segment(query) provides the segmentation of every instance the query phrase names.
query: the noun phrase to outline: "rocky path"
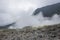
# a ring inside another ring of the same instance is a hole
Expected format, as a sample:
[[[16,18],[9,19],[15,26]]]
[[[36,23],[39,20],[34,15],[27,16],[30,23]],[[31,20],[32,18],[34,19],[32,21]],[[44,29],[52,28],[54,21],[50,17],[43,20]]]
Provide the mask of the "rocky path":
[[[0,40],[60,40],[60,24],[55,25],[47,26],[46,26],[42,28],[38,28],[26,27],[22,29],[16,29],[18,30],[14,29],[1,29],[0,32]]]

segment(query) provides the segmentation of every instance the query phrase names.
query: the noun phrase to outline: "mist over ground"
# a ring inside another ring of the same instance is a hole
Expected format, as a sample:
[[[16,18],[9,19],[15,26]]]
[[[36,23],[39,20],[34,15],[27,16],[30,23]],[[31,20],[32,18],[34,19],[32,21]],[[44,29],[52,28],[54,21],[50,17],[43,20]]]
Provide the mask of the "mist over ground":
[[[9,27],[10,28],[21,28],[27,26],[37,26],[50,25],[60,23],[60,17],[56,14],[53,16],[51,20],[49,20],[49,18],[45,17],[47,18],[43,17],[42,13],[40,13],[40,14],[36,16],[32,16],[33,13],[36,8],[40,8],[44,6],[51,5],[56,3],[60,3],[60,0],[52,0],[54,1],[50,0],[0,0],[0,26],[2,26],[15,22],[17,23],[13,26]]]

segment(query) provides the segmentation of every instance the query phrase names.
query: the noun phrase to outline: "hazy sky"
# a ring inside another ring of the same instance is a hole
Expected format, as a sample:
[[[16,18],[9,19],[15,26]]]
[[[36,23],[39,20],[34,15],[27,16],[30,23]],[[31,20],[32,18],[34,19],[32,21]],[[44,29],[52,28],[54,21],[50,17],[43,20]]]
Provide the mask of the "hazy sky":
[[[41,7],[48,5],[54,4],[59,2],[60,4],[60,0],[0,0],[0,25],[4,25],[17,21],[16,26],[21,26],[34,25],[38,25],[42,23],[36,19],[38,19],[36,16],[36,18],[31,16],[31,15],[36,8]],[[46,21],[43,21],[42,24],[45,24],[43,23],[47,21],[47,23],[48,23],[47,19]],[[41,17],[42,19],[44,18],[42,17]],[[8,17],[8,15],[9,15],[9,16]],[[50,21],[49,20],[49,22],[50,22]],[[52,22],[52,21],[51,20],[51,22]]]

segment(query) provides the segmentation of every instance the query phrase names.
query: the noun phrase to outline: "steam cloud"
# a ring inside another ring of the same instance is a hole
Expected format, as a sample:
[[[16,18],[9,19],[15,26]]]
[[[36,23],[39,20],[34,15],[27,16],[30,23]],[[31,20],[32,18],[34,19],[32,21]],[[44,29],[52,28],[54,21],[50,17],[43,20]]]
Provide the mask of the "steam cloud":
[[[39,8],[44,6],[49,5],[60,2],[60,0],[56,0],[58,1],[54,0],[53,1],[51,0],[42,0],[44,1],[40,0],[0,0],[0,6],[1,4],[0,9],[0,26],[5,26],[3,25],[9,24],[15,22],[17,23],[13,26],[9,27],[10,28],[21,28],[27,26],[37,26],[50,25],[60,23],[59,19],[60,21],[60,17],[56,14],[55,14],[50,21],[49,18],[44,18],[41,12],[38,16],[31,16],[33,12],[36,8]]]

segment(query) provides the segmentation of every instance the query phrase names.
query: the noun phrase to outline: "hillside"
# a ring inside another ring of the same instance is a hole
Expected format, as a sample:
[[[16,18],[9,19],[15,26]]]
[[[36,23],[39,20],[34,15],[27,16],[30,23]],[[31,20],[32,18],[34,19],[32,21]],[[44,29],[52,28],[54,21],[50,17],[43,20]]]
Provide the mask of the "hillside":
[[[31,27],[29,26],[28,28],[28,26],[22,29],[0,29],[0,40],[60,40],[60,24],[55,24],[57,25],[53,25],[45,26],[41,28],[39,27],[40,28]]]

